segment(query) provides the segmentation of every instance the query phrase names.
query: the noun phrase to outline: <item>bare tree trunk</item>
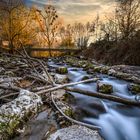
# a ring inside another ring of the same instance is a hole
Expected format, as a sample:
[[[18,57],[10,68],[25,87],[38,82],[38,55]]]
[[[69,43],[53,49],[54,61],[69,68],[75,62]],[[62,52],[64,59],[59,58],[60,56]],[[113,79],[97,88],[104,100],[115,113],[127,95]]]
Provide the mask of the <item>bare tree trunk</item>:
[[[67,87],[66,90],[73,92],[77,92],[81,94],[89,96],[98,98],[103,99],[105,99],[119,103],[126,104],[127,105],[131,105],[135,106],[140,107],[140,102],[135,101],[122,98],[117,96],[104,94],[102,93],[95,93],[90,91],[86,91],[79,89]]]

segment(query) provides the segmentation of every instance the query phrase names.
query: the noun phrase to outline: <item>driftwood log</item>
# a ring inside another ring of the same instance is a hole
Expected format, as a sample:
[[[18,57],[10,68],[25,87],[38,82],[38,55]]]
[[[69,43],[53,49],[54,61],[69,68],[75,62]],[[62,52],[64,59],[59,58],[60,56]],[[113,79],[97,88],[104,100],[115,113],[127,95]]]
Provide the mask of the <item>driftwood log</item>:
[[[94,78],[90,79],[77,82],[70,83],[61,85],[56,85],[56,86],[49,89],[42,90],[36,93],[38,94],[41,95],[39,94],[43,94],[51,92],[56,90],[63,89],[69,86],[72,86],[84,83],[95,82],[99,79],[97,78]]]
[[[140,102],[134,101],[135,100],[130,100],[123,98],[113,95],[109,95],[101,93],[96,93],[89,91],[85,91],[80,89],[68,87],[64,88],[68,91],[73,92],[79,93],[85,95],[98,98],[103,99],[105,99],[116,102],[128,105],[132,105],[135,106],[140,107]]]

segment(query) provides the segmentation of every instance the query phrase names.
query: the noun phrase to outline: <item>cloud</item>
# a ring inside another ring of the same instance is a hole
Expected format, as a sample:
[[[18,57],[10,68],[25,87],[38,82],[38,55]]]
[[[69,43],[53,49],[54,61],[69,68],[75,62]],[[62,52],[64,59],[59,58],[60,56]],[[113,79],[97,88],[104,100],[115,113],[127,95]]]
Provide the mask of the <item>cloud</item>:
[[[103,10],[106,10],[109,6],[111,7],[113,3],[113,0],[52,0],[53,5],[55,6],[59,14],[67,20],[70,21],[77,21],[78,19],[80,20],[84,17],[85,19],[89,19],[89,16],[91,19],[91,15],[92,15],[98,12],[103,12]],[[48,0],[26,0],[30,3],[37,4],[38,6],[42,6],[47,4],[48,2]],[[67,19],[68,18],[70,19]]]

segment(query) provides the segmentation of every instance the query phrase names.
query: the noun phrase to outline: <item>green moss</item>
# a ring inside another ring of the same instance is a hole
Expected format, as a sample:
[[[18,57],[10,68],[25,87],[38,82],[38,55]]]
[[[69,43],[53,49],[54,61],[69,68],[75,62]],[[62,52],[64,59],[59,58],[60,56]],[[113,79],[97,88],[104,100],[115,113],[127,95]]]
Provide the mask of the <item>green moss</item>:
[[[88,63],[88,68],[90,69],[94,69],[95,66],[91,63]]]
[[[90,76],[87,75],[83,77],[82,80],[86,80],[90,79]]]
[[[103,67],[102,66],[101,73],[106,74],[108,74],[109,67],[105,67],[107,66]]]
[[[68,102],[72,102],[70,103],[75,102],[75,98],[72,94],[68,93],[65,93],[62,98],[62,100],[68,103]]]
[[[130,85],[129,90],[134,94],[136,94],[140,93],[140,85],[135,84],[131,84],[133,85]]]
[[[61,74],[67,74],[68,72],[67,68],[65,67],[59,67],[57,70],[58,73]]]
[[[100,73],[101,71],[101,67],[99,66],[95,67],[94,67],[93,71],[94,69],[94,72],[96,72]]]
[[[98,87],[98,91],[102,93],[109,94],[113,92],[113,88],[112,85],[103,84],[99,86]]]
[[[10,138],[11,137],[16,134],[16,130],[18,127],[20,123],[19,118],[20,117],[18,117],[14,115],[15,116],[5,115],[1,114],[0,117],[4,120],[6,121],[0,122],[0,134],[4,140],[6,140]]]
[[[63,112],[68,116],[73,118],[74,114],[73,110],[70,108],[67,109]]]

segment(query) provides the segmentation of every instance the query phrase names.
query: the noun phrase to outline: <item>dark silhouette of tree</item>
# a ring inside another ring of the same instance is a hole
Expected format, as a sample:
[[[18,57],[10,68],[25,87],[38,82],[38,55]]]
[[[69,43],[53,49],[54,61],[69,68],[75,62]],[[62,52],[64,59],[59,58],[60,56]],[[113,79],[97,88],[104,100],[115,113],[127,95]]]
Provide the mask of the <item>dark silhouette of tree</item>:
[[[50,50],[49,53],[50,56],[52,56],[51,53],[51,47],[53,47],[54,43],[55,43],[57,34],[58,34],[58,30],[60,26],[60,22],[58,22],[58,17],[57,12],[54,6],[50,5],[46,5],[43,10],[35,9],[36,11],[36,18],[39,24],[40,30],[42,33],[42,35],[44,39],[47,43]]]
[[[122,39],[123,39],[127,40],[133,36],[134,36],[135,33],[137,29],[140,24],[140,0],[124,0],[120,2],[118,2],[118,5],[116,11],[116,17],[118,22],[118,26],[121,33]]]

